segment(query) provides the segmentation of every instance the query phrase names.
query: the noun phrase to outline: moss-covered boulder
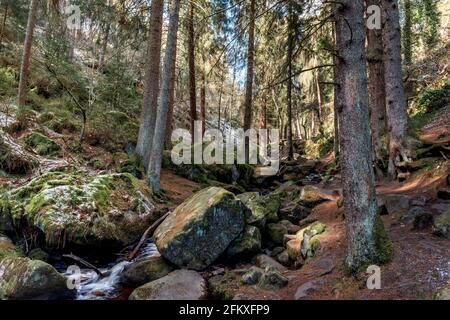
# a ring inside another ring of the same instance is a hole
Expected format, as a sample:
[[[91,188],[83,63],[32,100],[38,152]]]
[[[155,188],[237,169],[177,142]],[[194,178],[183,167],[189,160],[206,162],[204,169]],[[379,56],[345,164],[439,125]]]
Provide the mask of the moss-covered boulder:
[[[176,270],[164,277],[146,284],[134,290],[128,299],[133,300],[201,300],[207,298],[207,284],[201,275],[194,271],[190,270]]]
[[[279,215],[281,219],[288,220],[296,224],[298,223],[302,220],[308,217],[311,213],[311,209],[304,206],[299,203],[293,202],[289,202],[281,209]]]
[[[99,175],[94,177],[84,172],[72,171],[61,172],[56,171],[46,173],[32,180],[27,184],[6,194],[1,200],[5,205],[6,210],[2,210],[3,215],[7,214],[12,220],[15,227],[20,228],[24,224],[38,229],[43,233],[48,247],[62,247],[66,244],[72,244],[82,246],[127,245],[138,239],[149,224],[156,219],[156,212],[155,207],[149,200],[150,192],[144,184],[129,174],[111,174]]]
[[[232,300],[239,288],[239,283],[236,279],[236,272],[232,271],[227,271],[222,275],[217,275],[212,277],[208,279],[208,282],[210,294],[210,298],[214,299],[223,300]]]
[[[121,276],[120,282],[124,285],[134,287],[140,286],[163,277],[172,272],[174,268],[170,265],[160,256],[154,256],[144,260],[133,263],[125,268]]]
[[[42,261],[20,257],[10,256],[3,259],[0,263],[0,299],[52,299],[69,297],[72,293],[68,288],[65,277],[59,273],[50,265]]]
[[[288,284],[288,280],[284,275],[283,276],[279,270],[272,268],[266,268],[265,272],[263,273],[258,284],[261,288],[270,290],[283,288],[284,287]]]
[[[284,235],[288,233],[288,229],[286,225],[281,223],[269,223],[266,228],[267,232],[267,234],[272,242],[278,245],[282,245],[284,241]]]
[[[211,187],[199,191],[176,208],[156,230],[154,234],[158,249],[163,256],[171,262],[181,267],[185,267],[196,270],[202,270],[214,262],[227,248],[231,242],[239,236],[244,229],[245,223],[244,219],[247,209],[244,204],[231,193],[221,188]]]
[[[320,203],[334,199],[334,197],[323,190],[314,186],[306,186],[301,189],[299,199],[302,205],[306,206],[304,207],[312,208]]]
[[[267,222],[274,222],[278,221],[278,213],[280,205],[280,201],[279,196],[268,194],[270,195],[261,196],[256,192],[249,192],[240,194],[236,197],[240,200],[250,209],[247,214],[245,218],[247,224],[254,225],[262,230]]]
[[[226,252],[228,257],[235,259],[243,259],[250,258],[261,250],[261,235],[259,229],[253,226],[246,226],[246,227],[243,233],[231,243]]]
[[[440,214],[439,216],[435,217],[434,222],[432,228],[434,234],[447,238],[450,238],[450,210],[449,210],[444,213]]]
[[[263,274],[264,270],[258,267],[254,266],[253,266],[247,270],[241,277],[241,283],[245,285],[253,285],[257,284],[260,280]]]
[[[37,166],[37,162],[35,158],[25,151],[21,146],[17,144],[6,134],[0,130],[0,174],[2,171],[9,174],[25,174],[31,171],[35,167]]]
[[[304,259],[310,258],[314,256],[320,248],[320,239],[319,235],[325,231],[326,227],[327,226],[322,223],[318,221],[304,229],[299,231],[298,235],[302,238],[301,242],[300,253]]]
[[[26,145],[34,150],[38,155],[55,157],[61,155],[61,149],[59,145],[55,142],[49,138],[42,134],[38,132],[33,132],[23,138]]]

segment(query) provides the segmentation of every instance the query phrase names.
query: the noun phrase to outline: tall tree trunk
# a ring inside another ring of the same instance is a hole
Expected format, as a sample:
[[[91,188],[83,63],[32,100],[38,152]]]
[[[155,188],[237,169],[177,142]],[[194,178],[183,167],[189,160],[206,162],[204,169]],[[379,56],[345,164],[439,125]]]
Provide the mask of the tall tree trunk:
[[[174,61],[173,57],[176,51],[180,4],[180,0],[173,0],[169,24],[166,49],[163,68],[162,81],[158,102],[158,107],[156,121],[155,132],[153,137],[152,152],[148,172],[150,186],[154,192],[160,192],[160,176],[165,134],[167,115],[170,94],[172,73],[174,66]]]
[[[339,145],[339,113],[338,111],[340,103],[338,94],[337,94],[339,83],[338,85],[337,71],[336,67],[338,60],[336,56],[337,55],[333,55],[333,78],[334,82],[333,93],[333,116],[334,124],[333,122],[334,136],[334,143],[333,147],[334,155],[335,159],[338,159],[340,150]],[[333,41],[337,51],[336,36],[336,23],[335,21],[332,30]]]
[[[188,15],[187,21],[188,43],[188,57],[189,79],[189,90],[190,112],[190,129],[193,142],[194,140],[194,124],[197,119],[196,94],[195,56],[195,49],[194,26],[194,5],[192,0],[189,0]]]
[[[247,52],[247,70],[245,90],[244,111],[244,131],[250,130],[252,123],[252,108],[253,88],[254,66],[254,57],[255,25],[255,0],[251,0],[250,4],[249,19],[250,19],[249,24],[248,45]],[[249,141],[248,136],[245,141],[245,154],[247,163],[249,159]]]
[[[0,46],[4,45],[3,44],[3,39],[6,27],[6,25],[8,14],[9,5],[7,4],[6,4],[4,13],[3,17],[2,28],[0,34]]]
[[[369,264],[379,262],[379,256],[376,226],[378,229],[377,205],[372,166],[367,84],[365,48],[364,0],[341,0],[342,5],[337,4],[336,38],[339,57],[336,69],[337,69],[339,106],[339,119],[341,154],[340,159],[342,177],[344,204],[347,226],[347,241],[348,245],[345,263],[349,271],[354,272]]]
[[[27,86],[28,79],[29,73],[29,69],[33,36],[35,26],[39,0],[31,0],[30,3],[28,18],[26,32],[24,44],[22,60],[20,72],[20,76],[17,105],[20,107],[24,106],[26,102]]]
[[[206,128],[206,77],[204,67],[203,68],[202,73],[201,80],[200,99],[200,110],[201,114],[202,130],[202,136],[205,132]],[[203,67],[204,65],[205,61],[203,59]]]
[[[294,45],[294,27],[293,18],[294,20],[293,11],[293,6],[292,2],[289,2],[289,18],[288,16],[289,22],[288,29],[287,58],[288,72],[287,93],[288,128],[288,160],[292,160],[294,156],[293,138],[292,129],[292,121],[293,123],[292,116],[292,65]]]
[[[382,137],[385,133],[386,129],[385,85],[384,80],[383,53],[382,32],[378,29],[367,29],[367,50],[368,72],[369,107],[370,109],[370,120],[372,136],[372,144],[374,160],[378,172],[382,172],[379,166],[383,161],[383,151],[388,148],[382,144]],[[366,0],[367,6],[376,5],[380,6],[380,0]]]
[[[175,53],[174,51],[173,57],[171,75],[171,81],[169,91],[169,97],[168,110],[166,124],[166,133],[165,144],[167,148],[170,148],[171,144],[171,138],[173,130],[173,117],[175,97],[176,70],[177,48],[175,48]],[[176,36],[175,42],[177,43],[178,38],[176,34],[175,38]]]
[[[148,167],[151,152],[156,119],[159,86],[160,72],[161,46],[162,28],[164,0],[153,0],[151,5],[150,32],[148,43],[148,54],[147,69],[145,77],[145,85],[143,101],[143,106],[136,150],[137,155],[141,156],[141,162],[144,168]]]
[[[382,0],[383,14],[383,28],[382,33],[384,53],[385,86],[386,94],[386,106],[388,122],[389,142],[389,157],[388,172],[391,179],[396,178],[396,170],[395,163],[398,157],[402,157],[404,161],[409,161],[409,151],[407,150],[406,141],[408,121],[403,82],[402,79],[402,70],[400,40],[400,30],[398,4],[397,0]]]
[[[106,28],[104,32],[104,37],[102,42],[102,46],[100,51],[98,68],[100,72],[101,70],[102,72],[105,63],[105,59],[107,51],[108,42],[109,38],[111,23],[112,22],[108,21],[106,23]]]

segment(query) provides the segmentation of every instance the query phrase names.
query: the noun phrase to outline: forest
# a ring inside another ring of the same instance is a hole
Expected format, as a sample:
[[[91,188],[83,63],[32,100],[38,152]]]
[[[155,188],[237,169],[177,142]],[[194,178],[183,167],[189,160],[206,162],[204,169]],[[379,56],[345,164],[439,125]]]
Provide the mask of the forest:
[[[431,0],[0,0],[0,300],[450,300],[450,1]]]

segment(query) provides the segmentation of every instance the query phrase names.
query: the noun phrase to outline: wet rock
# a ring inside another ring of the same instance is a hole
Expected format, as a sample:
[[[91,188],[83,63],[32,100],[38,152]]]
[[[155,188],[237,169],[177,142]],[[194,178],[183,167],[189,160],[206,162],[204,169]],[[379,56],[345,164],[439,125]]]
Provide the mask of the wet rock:
[[[129,174],[110,174],[98,175],[94,177],[85,172],[71,171],[50,171],[35,178],[25,185],[9,192],[4,197],[0,197],[0,203],[7,203],[2,205],[2,215],[7,215],[15,221],[27,221],[28,225],[32,226],[38,229],[45,235],[46,245],[51,248],[62,247],[66,244],[74,244],[80,246],[105,247],[113,245],[120,246],[125,246],[139,239],[149,224],[158,218],[155,207],[147,198],[151,193],[144,182],[138,180]]]
[[[410,201],[409,197],[403,195],[395,194],[389,194],[391,195],[386,195],[382,198],[389,214],[392,214],[408,210],[410,206]]]
[[[170,265],[160,256],[155,256],[132,264],[126,267],[121,276],[120,282],[126,286],[136,287],[161,278],[172,272],[174,268]]]
[[[10,256],[3,259],[0,263],[0,298],[13,300],[18,299],[53,299],[67,297],[73,294],[67,287],[66,278],[55,270],[52,266],[42,261],[19,257],[12,257]]]
[[[435,217],[434,222],[432,228],[434,234],[447,238],[450,238],[450,210],[446,212],[439,215],[439,216]]]
[[[50,258],[50,255],[46,252],[43,250],[39,248],[34,248],[36,249],[32,249],[28,254],[28,257],[33,260],[40,260],[46,262],[48,262]]]
[[[287,270],[286,267],[285,267],[278,262],[272,258],[264,254],[261,254],[255,257],[255,264],[259,267],[263,269],[265,269],[268,267],[275,269],[282,272]]]
[[[257,284],[260,280],[263,274],[263,269],[253,266],[246,272],[242,275],[241,279],[241,283],[245,285],[253,285]]]
[[[230,243],[240,235],[245,226],[244,217],[248,209],[231,193],[221,188],[211,187],[202,190],[192,196],[175,209],[155,231],[156,246],[163,257],[180,267],[184,267],[196,270],[202,270],[211,264],[226,250]]]
[[[170,273],[166,276],[157,280],[148,283],[134,290],[128,299],[132,300],[201,300],[207,298],[207,283],[199,273],[191,270],[177,270]]]
[[[280,205],[280,201],[279,197],[275,195],[271,195],[261,196],[256,192],[249,192],[238,195],[237,198],[243,202],[250,210],[247,213],[245,217],[247,224],[254,225],[262,230],[267,222],[274,222],[278,221],[278,213]]]
[[[288,284],[288,279],[280,273],[280,271],[276,269],[268,267],[264,272],[258,284],[261,288],[270,290],[283,288],[284,287]]]
[[[450,200],[450,189],[440,189],[439,191],[438,189],[437,195],[439,199],[448,200]]]
[[[432,226],[433,224],[433,215],[428,212],[424,212],[415,216],[413,223],[413,229],[416,230],[424,230]]]
[[[243,259],[250,258],[257,253],[261,251],[261,235],[259,229],[253,226],[246,226],[244,231],[239,237],[232,241],[230,245],[227,250],[227,256],[234,259],[238,258]]]

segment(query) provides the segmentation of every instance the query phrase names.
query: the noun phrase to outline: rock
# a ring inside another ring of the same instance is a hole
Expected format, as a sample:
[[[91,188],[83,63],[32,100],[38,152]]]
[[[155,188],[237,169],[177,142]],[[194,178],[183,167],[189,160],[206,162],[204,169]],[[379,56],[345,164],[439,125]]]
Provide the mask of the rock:
[[[266,228],[267,229],[267,233],[269,237],[274,243],[278,245],[282,245],[283,243],[284,235],[289,233],[288,232],[288,228],[286,224],[280,223],[269,223]]]
[[[279,254],[285,250],[285,248],[280,246],[281,247],[275,247],[270,254],[271,257],[275,257],[279,255]]]
[[[386,195],[383,197],[384,203],[386,207],[389,214],[392,214],[408,210],[410,206],[410,200],[407,196],[396,194],[389,194],[391,195]]]
[[[253,226],[246,226],[244,231],[239,237],[232,241],[230,245],[227,250],[227,256],[231,258],[239,258],[243,259],[250,258],[257,253],[261,251],[261,235],[259,229]]]
[[[61,149],[59,145],[49,138],[42,134],[38,132],[32,132],[23,139],[26,145],[34,150],[38,155],[45,156],[55,157],[61,155]]]
[[[126,286],[136,287],[161,278],[173,271],[173,267],[168,264],[161,256],[153,256],[148,259],[142,260],[127,266],[121,275],[120,282]]]
[[[43,250],[39,248],[34,248],[36,249],[32,249],[28,254],[28,257],[33,260],[40,260],[46,262],[48,262],[50,259],[50,255],[46,252]]]
[[[236,273],[232,271],[227,271],[224,275],[220,275],[214,276],[208,279],[209,286],[211,298],[215,299],[224,300],[232,300],[234,297],[239,287],[236,283],[239,281],[234,281],[236,277]]]
[[[277,260],[283,265],[289,265],[290,261],[290,257],[287,250],[284,250],[284,251],[277,255]]]
[[[450,200],[450,190],[448,189],[439,189],[437,193],[437,197],[440,199],[446,200]]]
[[[282,272],[287,270],[286,267],[285,267],[272,258],[264,254],[259,254],[261,255],[256,256],[255,261],[256,265],[261,268],[264,269],[266,269],[268,267],[275,269]]]
[[[98,175],[94,177],[85,172],[71,171],[50,171],[35,178],[25,185],[9,192],[0,201],[3,205],[2,214],[7,215],[15,221],[27,221],[28,225],[37,228],[45,235],[46,245],[51,248],[60,248],[67,244],[82,246],[103,247],[112,245],[119,246],[125,246],[139,239],[145,230],[158,217],[155,207],[147,198],[151,194],[144,182],[138,180],[129,174],[110,174]]]
[[[294,297],[296,301],[297,300],[304,298],[313,293],[319,291],[318,286],[324,283],[323,282],[322,280],[311,280],[301,285],[297,290]]]
[[[265,271],[261,277],[261,278],[258,284],[261,288],[266,289],[279,289],[285,287],[288,283],[288,279],[280,273],[280,271],[276,269],[268,267]]]
[[[253,266],[249,269],[249,270],[242,275],[241,279],[241,283],[245,285],[253,285],[257,284],[260,280],[263,274],[263,269]]]
[[[289,258],[295,261],[299,255],[300,254],[301,244],[301,240],[296,238],[291,240],[286,243],[286,247]]]
[[[243,202],[249,209],[248,213],[245,218],[247,224],[254,225],[262,230],[267,222],[274,222],[278,221],[278,213],[280,205],[280,201],[279,197],[275,195],[271,195],[261,196],[256,192],[249,192],[238,195],[237,198]]]
[[[52,299],[68,297],[74,293],[67,288],[66,278],[55,270],[52,266],[42,261],[19,257],[12,257],[10,256],[3,259],[0,263],[0,298],[13,300],[18,299]]]
[[[320,248],[320,242],[319,235],[325,231],[326,227],[323,223],[317,221],[310,226],[300,231],[300,234],[303,235],[300,251],[301,254],[304,259],[310,258],[314,256]]]
[[[281,209],[279,214],[281,219],[288,220],[293,223],[295,224],[309,216],[311,212],[311,209],[307,208],[306,207],[301,205],[300,203],[291,202],[285,206]]]
[[[221,188],[209,187],[198,192],[184,202],[174,210],[156,230],[154,234],[159,252],[168,260],[178,266],[196,270],[202,270],[211,264],[226,250],[230,243],[240,235],[245,225],[244,219],[247,209],[241,201],[235,198],[233,194]]]
[[[413,229],[416,230],[423,230],[428,228],[432,226],[433,224],[433,215],[428,212],[424,212],[415,216],[413,223]]]
[[[447,238],[450,238],[450,210],[446,212],[439,215],[439,216],[435,217],[434,222],[432,228],[434,234]]]
[[[446,286],[441,288],[437,290],[437,291],[434,296],[434,299],[437,300],[442,300],[449,301],[450,299],[450,285],[448,285]]]
[[[207,298],[207,284],[201,275],[194,271],[190,270],[177,270],[170,273],[166,276],[157,280],[148,283],[134,290],[128,299],[132,300],[201,300]]]
[[[302,188],[300,195],[300,200],[303,205],[309,208],[312,208],[317,205],[323,202],[331,200],[335,200],[333,196],[325,192],[325,191],[313,186],[306,186]]]
[[[330,259],[326,258],[322,258],[322,259],[317,260],[314,264],[315,269],[319,270],[319,274],[317,275],[322,276],[330,273],[334,270],[335,266],[334,262]]]
[[[415,219],[416,217],[420,216],[424,216],[428,214],[430,214],[422,207],[413,207],[401,215],[397,221],[397,223],[407,224],[412,223]]]

